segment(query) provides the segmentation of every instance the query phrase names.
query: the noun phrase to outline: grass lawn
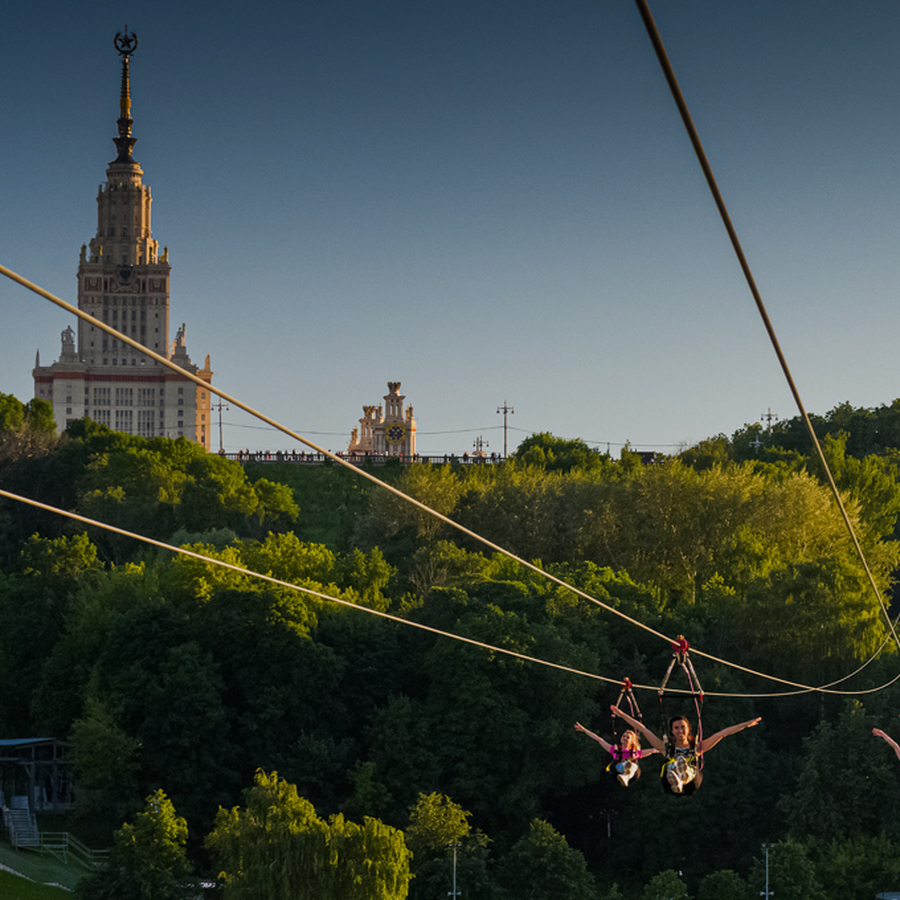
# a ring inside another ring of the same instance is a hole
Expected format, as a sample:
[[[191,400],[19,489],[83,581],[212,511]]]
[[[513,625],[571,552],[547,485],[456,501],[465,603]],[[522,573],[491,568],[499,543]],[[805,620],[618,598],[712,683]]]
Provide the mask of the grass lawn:
[[[71,898],[71,892],[61,888],[35,883],[0,870],[0,896],[5,900],[62,900],[62,898]]]

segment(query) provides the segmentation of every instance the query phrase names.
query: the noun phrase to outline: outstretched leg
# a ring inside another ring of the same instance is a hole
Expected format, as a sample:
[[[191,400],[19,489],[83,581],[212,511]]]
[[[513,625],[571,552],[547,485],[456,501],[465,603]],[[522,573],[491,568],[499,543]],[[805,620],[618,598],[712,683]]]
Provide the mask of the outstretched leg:
[[[694,781],[695,787],[699,787],[699,773],[695,766],[691,765],[686,757],[682,756],[677,756],[666,768],[666,779],[673,793],[682,793],[685,786]]]
[[[627,786],[631,778],[635,776],[639,771],[637,764],[632,761],[623,761],[616,766],[618,774],[617,779],[623,786]]]

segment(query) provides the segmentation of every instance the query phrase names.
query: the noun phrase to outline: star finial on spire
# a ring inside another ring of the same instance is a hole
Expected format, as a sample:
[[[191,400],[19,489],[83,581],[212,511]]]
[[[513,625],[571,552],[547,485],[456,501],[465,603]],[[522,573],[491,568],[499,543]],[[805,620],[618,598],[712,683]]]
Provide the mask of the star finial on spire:
[[[128,32],[127,23],[123,32],[118,32],[114,39],[114,44],[119,54],[125,57],[130,56],[135,50],[138,44],[137,35]]]
[[[129,60],[131,55],[136,49],[138,42],[136,35],[129,32],[126,24],[124,32],[118,32],[114,39],[114,44],[122,60],[122,74],[120,104],[120,116],[117,121],[118,129],[118,137],[113,139],[118,151],[118,158],[113,162],[136,164],[131,155],[136,139],[132,137],[131,130],[133,123],[130,112],[131,103],[130,94]]]

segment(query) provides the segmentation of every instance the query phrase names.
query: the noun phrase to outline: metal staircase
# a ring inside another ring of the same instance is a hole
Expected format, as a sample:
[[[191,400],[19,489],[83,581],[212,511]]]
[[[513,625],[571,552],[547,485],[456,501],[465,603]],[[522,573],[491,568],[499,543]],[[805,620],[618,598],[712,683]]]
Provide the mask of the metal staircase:
[[[16,849],[25,848],[40,849],[40,836],[34,818],[27,809],[3,809],[3,821],[11,843]]]

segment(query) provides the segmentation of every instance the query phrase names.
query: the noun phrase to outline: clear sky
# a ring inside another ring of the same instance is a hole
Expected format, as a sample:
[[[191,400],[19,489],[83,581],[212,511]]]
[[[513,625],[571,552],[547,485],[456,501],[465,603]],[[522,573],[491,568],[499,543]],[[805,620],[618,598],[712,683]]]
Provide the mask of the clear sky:
[[[210,353],[215,385],[333,451],[345,448],[365,404],[381,404],[387,382],[398,380],[418,420],[420,453],[465,452],[481,435],[491,452],[503,450],[502,402],[511,404],[509,450],[534,430],[585,440],[617,456],[622,444],[667,452],[773,413],[793,417],[795,409],[633,2],[614,0],[328,0],[324,2],[32,2],[6,8],[0,36],[0,263],[74,303],[79,250],[96,232],[96,193],[114,153],[120,68],[112,37],[127,24],[140,41],[131,66],[135,151],[153,195],[153,236],[171,251],[171,330],[186,322],[187,350],[198,364]],[[897,357],[900,224],[900,2],[836,0],[651,0],[650,4],[806,407],[820,414],[843,402],[874,408],[900,397]],[[36,350],[45,366],[57,359],[67,314],[8,280],[0,278],[0,391],[30,399]],[[238,411],[225,411],[226,450],[290,448],[289,440]]]

